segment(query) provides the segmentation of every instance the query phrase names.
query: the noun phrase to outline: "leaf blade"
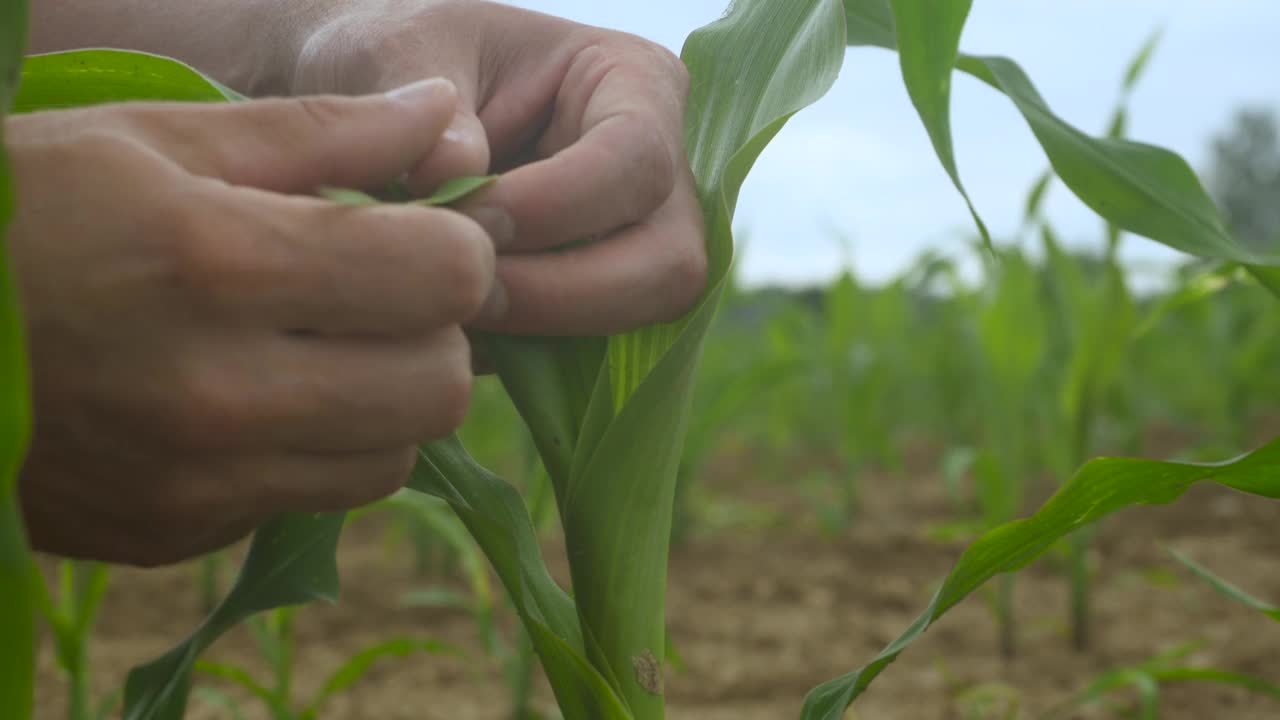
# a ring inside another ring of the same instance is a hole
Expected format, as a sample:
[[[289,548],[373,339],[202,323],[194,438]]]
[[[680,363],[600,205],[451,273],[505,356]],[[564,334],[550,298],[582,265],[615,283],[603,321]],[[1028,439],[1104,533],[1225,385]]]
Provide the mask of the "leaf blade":
[[[21,511],[17,499],[17,478],[29,442],[31,418],[25,339],[17,292],[9,262],[7,244],[0,247],[0,389],[0,497],[0,588],[0,637],[6,638],[0,645],[0,716],[24,720],[32,715],[35,631],[33,572]],[[14,211],[14,191],[4,143],[4,115],[8,112],[20,79],[27,24],[27,6],[25,0],[0,0],[0,241],[4,236]]]
[[[960,38],[972,5],[972,0],[954,0],[940,4],[929,0],[892,0],[891,4],[902,76],[909,95],[926,130],[938,158],[967,207],[987,248],[993,248],[991,236],[961,180],[955,155],[950,118],[951,78],[959,52]]]
[[[924,612],[873,660],[857,670],[818,686],[806,697],[801,720],[839,720],[848,705],[933,622],[996,574],[1019,570],[1051,547],[1059,538],[1106,515],[1135,504],[1170,504],[1196,483],[1210,480],[1239,491],[1280,500],[1280,438],[1253,452],[1224,463],[1198,464],[1115,458],[1096,459],[1087,464],[1031,517],[1004,524],[987,532],[965,550]]]

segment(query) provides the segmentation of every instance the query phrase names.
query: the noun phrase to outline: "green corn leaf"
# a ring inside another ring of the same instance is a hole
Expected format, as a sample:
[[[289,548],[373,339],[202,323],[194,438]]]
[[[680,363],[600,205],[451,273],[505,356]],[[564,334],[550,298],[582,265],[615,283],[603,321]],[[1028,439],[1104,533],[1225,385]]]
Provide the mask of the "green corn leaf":
[[[1193,682],[1232,686],[1275,699],[1280,700],[1280,685],[1262,678],[1241,673],[1207,668],[1171,668],[1151,673],[1158,682]]]
[[[504,585],[523,624],[528,629],[566,720],[601,718],[623,720],[632,716],[610,685],[585,659],[586,647],[572,601],[551,578],[540,555],[540,547],[522,498],[514,488],[476,463],[455,438],[424,445],[408,488],[448,501],[487,556]]]
[[[1054,177],[1052,170],[1045,170],[1032,184],[1024,204],[1024,225],[1029,225],[1040,217],[1042,205]]]
[[[229,694],[217,689],[206,687],[197,687],[194,692],[197,699],[203,704],[226,711],[228,717],[232,720],[244,720],[244,715],[235,699]]]
[[[1085,204],[1118,228],[1149,238],[1191,254],[1259,265],[1280,265],[1280,246],[1260,253],[1243,246],[1228,233],[1215,206],[1188,163],[1173,152],[1150,145],[1110,138],[1095,138],[1081,132],[1053,113],[1020,66],[1005,57],[959,55],[955,66],[1005,94],[1024,117],[1047,156],[1057,176]],[[845,0],[850,27],[849,36],[851,45],[868,45],[897,50],[904,39],[894,22],[889,0]]]
[[[608,381],[608,374],[603,371],[608,342],[602,338],[553,338],[484,336],[484,340],[505,388],[529,429],[545,466],[556,487],[556,494],[562,515],[575,456],[590,454],[601,431],[614,415],[612,405],[593,400],[597,386]]]
[[[313,700],[300,715],[300,720],[314,720],[319,717],[320,710],[328,699],[358,682],[378,660],[389,657],[405,657],[420,652],[435,654],[458,654],[458,650],[452,646],[438,641],[407,638],[397,638],[391,640],[377,643],[365,648],[349,658],[327,679]]]
[[[279,709],[279,701],[273,692],[262,685],[246,670],[238,666],[222,663],[217,663],[199,659],[194,666],[194,672],[215,678],[238,686],[260,700],[270,711],[274,712]]]
[[[0,589],[0,665],[0,717],[25,720],[31,716],[35,638],[31,562],[17,496],[17,480],[27,446],[31,423],[24,332],[6,247],[0,242]],[[14,211],[14,190],[4,149],[4,115],[9,108],[18,84],[27,27],[27,8],[24,0],[0,0],[0,241]]]
[[[1180,284],[1176,291],[1162,298],[1137,325],[1133,332],[1135,338],[1141,338],[1154,330],[1165,317],[1179,308],[1196,303],[1213,296],[1231,286],[1234,276],[1238,273],[1240,266],[1236,263],[1220,263],[1199,273]]]
[[[128,720],[179,720],[183,717],[191,685],[191,674],[195,661],[214,641],[228,630],[256,613],[280,607],[303,604],[319,600],[336,601],[338,593],[338,578],[335,560],[336,548],[344,520],[343,513],[287,514],[272,519],[255,533],[248,555],[236,581],[226,598],[191,636],[160,658],[131,670],[126,681],[124,717]]]
[[[407,201],[407,203],[431,207],[448,206],[489,185],[496,181],[497,176],[478,176],[457,178],[446,181],[429,197]],[[360,190],[322,186],[315,191],[318,196],[344,205],[373,205],[383,203],[384,201]]]
[[[1260,264],[1280,262],[1280,251],[1265,260],[1236,241],[1226,230],[1216,208],[1188,163],[1172,152],[1154,146],[1110,138],[1092,138],[1054,115],[1018,64],[1005,58],[962,56],[957,67],[1004,92],[1017,106],[1045,151],[1058,177],[1090,208],[1121,229],[1147,237],[1191,254]]]
[[[1280,686],[1258,677],[1236,672],[1207,668],[1177,667],[1157,669],[1139,667],[1113,671],[1097,677],[1084,692],[1064,705],[1063,709],[1049,713],[1048,718],[1066,718],[1072,715],[1071,709],[1097,702],[1110,693],[1130,686],[1137,691],[1139,699],[1139,718],[1157,720],[1159,716],[1159,688],[1164,683],[1203,683],[1240,688],[1257,694],[1280,699]]]
[[[445,181],[432,195],[424,199],[411,201],[415,204],[430,206],[445,206],[450,205],[481,189],[490,185],[497,180],[497,176],[476,176],[456,178]]]
[[[1280,298],[1280,268],[1255,266],[1251,266],[1247,268],[1250,274],[1264,287],[1273,294]]]
[[[317,189],[316,194],[323,198],[339,204],[360,206],[365,205],[375,205],[383,202],[377,198],[362,191],[352,189],[329,187],[325,186]]]
[[[972,5],[972,0],[952,0],[940,3],[932,0],[891,0],[891,4],[904,83],[930,138],[939,159],[966,204],[984,242],[989,249],[993,246],[990,234],[962,183],[956,161],[950,122],[951,78],[958,57],[960,38]]]
[[[58,109],[125,101],[172,101],[221,102],[245,99],[241,95],[182,63],[165,57],[130,51],[103,49],[69,51],[33,56],[28,59],[23,69],[23,82],[14,103],[15,113]]]
[[[571,501],[565,504],[563,521],[570,554],[574,591],[585,632],[598,642],[589,657],[622,683],[622,692],[637,718],[662,718],[660,658],[665,657],[665,583],[672,505],[683,434],[688,422],[694,374],[704,336],[724,287],[732,253],[731,219],[741,185],[760,152],[792,114],[821,97],[834,82],[842,63],[844,39],[840,4],[829,0],[779,3],[760,1],[735,3],[723,19],[691,34],[681,55],[693,78],[686,134],[708,235],[709,279],[706,297],[675,333],[671,326],[609,339],[610,384],[597,383],[597,391],[611,391],[617,412],[585,462],[575,457]]]
[[[843,21],[838,3],[803,1],[766,6],[758,2],[738,2],[731,6],[725,18],[692,33],[681,54],[694,79],[685,123],[690,156],[705,211],[713,189],[723,192],[728,216],[732,217],[742,182],[759,153],[793,113],[823,97],[833,82],[843,61],[843,52],[835,53],[834,42],[844,43]],[[609,355],[616,408],[620,407],[674,342],[686,321],[656,326],[610,338]],[[732,239],[727,233],[718,237],[709,223],[710,289],[726,274],[732,255]]]
[[[1146,40],[1132,59],[1125,72],[1122,84],[1122,92],[1127,94],[1132,92],[1149,66],[1151,60],[1163,39],[1164,27],[1159,27],[1148,36]]]
[[[989,531],[966,549],[929,605],[913,624],[868,664],[858,670],[820,685],[807,696],[802,714],[803,720],[839,720],[847,706],[864,691],[871,681],[936,620],[995,575],[1018,570],[1040,556],[1060,538],[1107,515],[1129,506],[1171,503],[1197,482],[1210,480],[1239,491],[1273,499],[1280,499],[1280,438],[1255,451],[1231,461],[1217,464],[1196,464],[1102,457],[1087,464],[1031,517],[1006,524]]]
[[[889,0],[845,0],[846,28],[847,43],[851,46],[870,46],[897,49],[897,34],[893,9]]]
[[[1183,553],[1171,548],[1167,548],[1168,552],[1179,562],[1194,573],[1217,592],[1265,615],[1273,620],[1280,622],[1280,606],[1271,604],[1258,599],[1194,561]]]

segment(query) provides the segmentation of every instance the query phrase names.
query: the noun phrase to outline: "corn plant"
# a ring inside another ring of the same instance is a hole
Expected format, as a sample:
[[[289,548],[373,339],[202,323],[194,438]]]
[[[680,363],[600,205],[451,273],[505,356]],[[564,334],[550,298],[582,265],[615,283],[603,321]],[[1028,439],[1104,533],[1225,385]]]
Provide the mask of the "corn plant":
[[[1229,582],[1193,560],[1185,554],[1171,548],[1169,552],[1176,560],[1191,571],[1216,592],[1258,612],[1276,622],[1280,623],[1280,605],[1274,605],[1254,597],[1244,590]]]
[[[455,651],[447,645],[434,641],[409,638],[397,638],[373,644],[353,654],[328,676],[312,696],[301,702],[295,700],[295,625],[297,608],[285,607],[251,618],[247,623],[260,654],[270,667],[272,679],[270,684],[260,683],[245,669],[237,665],[200,660],[195,667],[197,672],[238,686],[264,705],[272,720],[317,720],[325,704],[335,696],[356,684],[378,660],[388,657],[402,657],[421,652],[436,654]],[[238,706],[228,695],[215,692],[205,696],[239,716]]]
[[[942,164],[959,191],[964,193],[954,153],[949,120],[950,75],[957,69],[975,77],[1006,95],[1027,121],[1060,180],[1087,205],[1120,230],[1139,234],[1191,254],[1239,263],[1272,291],[1280,294],[1280,248],[1246,248],[1227,232],[1216,209],[1185,160],[1163,149],[1114,138],[1091,138],[1055,115],[1021,68],[1006,58],[959,54],[959,41],[971,3],[963,0],[942,4],[908,0],[868,0],[846,2],[849,43],[899,51],[904,81]],[[1280,443],[1279,439],[1254,452],[1215,466],[1104,457],[1087,463],[1032,516],[993,528],[968,547],[924,613],[900,636],[864,667],[818,686],[806,699],[802,717],[836,720],[878,674],[936,619],[996,574],[1015,571],[1045,552],[1059,538],[1129,505],[1173,502],[1194,483],[1208,479],[1260,497],[1280,498]]]
[[[48,592],[43,581],[39,579],[35,582],[36,608],[51,631],[55,642],[55,660],[67,683],[67,720],[105,720],[119,700],[119,692],[95,701],[92,691],[88,644],[101,602],[109,584],[109,569],[100,563],[63,560],[57,565],[57,595]]]
[[[9,266],[7,248],[0,251],[0,389],[0,488],[0,588],[0,637],[5,638],[0,648],[0,717],[26,719],[31,713],[35,638],[33,604],[36,593],[17,495],[17,480],[30,433],[30,416],[27,365],[21,316],[17,303],[17,292]],[[4,116],[10,109],[17,88],[23,53],[27,15],[25,2],[20,0],[0,0],[0,237],[2,241],[13,211],[14,194],[4,146]]]
[[[1107,671],[1096,676],[1084,690],[1044,715],[1045,720],[1064,720],[1072,715],[1075,709],[1105,701],[1118,692],[1128,689],[1136,693],[1138,701],[1136,711],[1124,703],[1112,703],[1118,717],[1136,718],[1140,720],[1160,720],[1160,691],[1163,685],[1178,684],[1207,684],[1240,688],[1248,691],[1280,700],[1280,686],[1251,675],[1183,664],[1184,659],[1199,648],[1201,643],[1194,642],[1183,644],[1135,665]]]
[[[1046,259],[1048,292],[1058,343],[1055,356],[1065,359],[1056,373],[1057,396],[1051,403],[1046,444],[1054,459],[1052,469],[1060,483],[1094,453],[1107,399],[1119,383],[1125,357],[1136,333],[1135,305],[1118,258],[1123,233],[1113,222],[1105,223],[1105,251],[1098,270],[1090,276],[1078,260],[1064,253],[1048,220],[1038,210],[1054,175],[1047,171],[1033,187],[1027,202],[1026,221],[1039,224]],[[1072,644],[1079,651],[1089,646],[1089,579],[1088,554],[1095,528],[1086,528],[1073,534],[1068,542]],[[1153,32],[1136,53],[1123,74],[1119,97],[1106,130],[1107,139],[1121,141],[1127,132],[1130,98],[1159,44],[1162,32]],[[1137,435],[1136,429],[1129,438],[1131,447]]]

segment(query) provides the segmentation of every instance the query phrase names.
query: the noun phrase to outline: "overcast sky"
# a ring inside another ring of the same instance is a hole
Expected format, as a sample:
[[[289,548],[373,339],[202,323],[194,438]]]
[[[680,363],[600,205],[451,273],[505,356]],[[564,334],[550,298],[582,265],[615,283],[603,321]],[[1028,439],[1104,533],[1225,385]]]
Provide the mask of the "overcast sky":
[[[735,225],[749,241],[737,258],[743,279],[750,283],[810,283],[828,278],[841,267],[840,235],[850,240],[858,273],[880,279],[902,270],[926,247],[964,256],[972,225],[965,208],[940,167],[902,85],[895,54],[870,48],[850,51],[836,88],[821,102],[796,116],[759,160],[743,192]],[[1234,109],[1244,104],[1280,107],[1280,0],[976,0],[961,44],[966,52],[1009,55],[1023,66],[1056,113],[1079,128],[1101,132],[1114,106],[1121,74],[1135,51],[1157,26],[1165,26],[1164,39],[1131,103],[1131,137],[1175,149],[1199,169],[1207,167],[1209,138],[1228,124]],[[958,76],[953,91],[953,126],[962,178],[993,234],[1009,236],[1018,226],[1026,189],[1046,163],[1021,117],[1005,99],[970,78]],[[728,0],[650,0],[640,3],[599,0],[513,0],[512,4],[641,35],[678,51],[689,31],[719,17]],[[1059,186],[1047,206],[1060,232],[1077,244],[1100,243],[1099,221]],[[1126,254],[1139,264],[1174,256],[1149,240],[1130,238]]]

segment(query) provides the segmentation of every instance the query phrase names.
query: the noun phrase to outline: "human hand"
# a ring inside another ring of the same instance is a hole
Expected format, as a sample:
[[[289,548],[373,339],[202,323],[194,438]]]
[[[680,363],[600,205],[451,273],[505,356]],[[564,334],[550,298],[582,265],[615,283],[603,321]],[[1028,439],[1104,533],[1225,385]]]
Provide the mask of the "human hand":
[[[408,206],[347,207],[306,196],[321,185],[378,188],[428,158],[456,109],[456,90],[445,81],[417,85],[399,96],[258,101],[236,105],[123,104],[9,118],[5,134],[20,199],[8,241],[28,331],[35,421],[33,444],[21,474],[21,499],[34,548],[69,556],[147,565],[171,562],[223,546],[280,511],[337,511],[370,502],[401,487],[414,463],[416,443],[450,433],[465,416],[471,384],[469,349],[460,325],[502,308],[501,292],[493,292],[494,247],[504,233],[451,210]]]
[[[474,0],[336,0],[296,44],[303,48],[292,77],[292,91],[358,93],[388,88],[425,76],[450,78],[460,89],[459,111],[443,140],[410,174],[412,188],[424,194],[449,177],[502,172],[501,179],[467,204],[501,209],[514,221],[516,240],[499,256],[496,273],[510,300],[506,313],[477,319],[475,327],[518,334],[565,335],[610,334],[682,316],[701,295],[707,272],[702,218],[682,136],[688,77],[679,59],[659,46],[636,37],[502,5]],[[593,242],[564,247],[587,238]]]

